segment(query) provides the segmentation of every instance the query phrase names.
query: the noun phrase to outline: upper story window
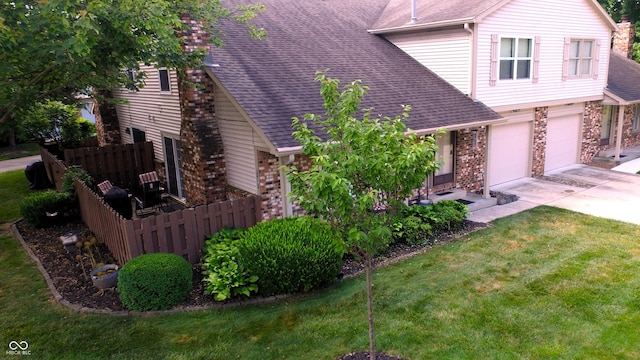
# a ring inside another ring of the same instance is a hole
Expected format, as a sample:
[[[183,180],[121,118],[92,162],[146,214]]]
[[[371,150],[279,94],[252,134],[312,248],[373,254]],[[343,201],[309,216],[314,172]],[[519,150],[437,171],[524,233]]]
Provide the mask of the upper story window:
[[[530,79],[531,75],[532,64],[533,42],[531,38],[501,38],[500,43],[499,80]]]
[[[592,67],[594,56],[594,40],[580,40],[572,39],[570,43],[569,52],[569,77],[592,77]]]
[[[160,91],[164,92],[168,92],[171,91],[170,84],[170,80],[169,71],[166,69],[159,69],[158,72],[159,77]]]

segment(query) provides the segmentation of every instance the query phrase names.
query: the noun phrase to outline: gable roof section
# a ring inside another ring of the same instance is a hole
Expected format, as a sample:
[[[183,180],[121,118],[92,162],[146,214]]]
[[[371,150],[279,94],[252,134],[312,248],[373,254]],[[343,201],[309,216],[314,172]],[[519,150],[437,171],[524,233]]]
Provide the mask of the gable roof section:
[[[408,126],[416,131],[430,129],[458,127],[471,123],[491,122],[500,119],[499,115],[483,104],[472,100],[383,38],[367,32],[367,26],[381,14],[387,0],[325,0],[321,1],[279,0],[264,0],[267,11],[256,16],[255,24],[267,29],[267,38],[263,40],[250,39],[241,27],[233,24],[223,24],[226,46],[211,49],[207,62],[209,74],[223,87],[253,123],[277,149],[294,148],[300,146],[292,137],[291,119],[295,116],[302,118],[306,113],[325,115],[319,86],[314,80],[315,71],[329,69],[328,76],[340,79],[343,84],[359,79],[371,89],[362,102],[362,107],[374,107],[373,113],[394,116],[401,113],[401,104],[412,105]],[[241,0],[234,0],[233,6]]]
[[[376,22],[372,24],[370,32],[377,34],[433,28],[470,23],[478,23],[484,18],[514,0],[445,0],[416,0],[417,22],[411,23],[411,3],[407,0],[389,0],[388,4]],[[600,16],[602,20],[608,23],[612,30],[616,29],[616,24],[596,0],[585,0],[586,5],[592,6]],[[525,0],[529,2],[538,0]]]
[[[640,64],[622,55],[615,53],[613,50],[610,57],[608,80],[608,84],[605,90],[605,94],[612,97],[622,104],[624,104],[640,102]]]

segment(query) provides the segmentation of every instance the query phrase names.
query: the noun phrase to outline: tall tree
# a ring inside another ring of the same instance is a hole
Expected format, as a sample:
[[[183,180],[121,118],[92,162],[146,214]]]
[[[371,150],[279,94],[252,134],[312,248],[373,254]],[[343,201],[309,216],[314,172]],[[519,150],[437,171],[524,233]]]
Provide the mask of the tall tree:
[[[250,34],[257,37],[264,36],[264,31],[249,24],[250,20],[264,7],[258,4],[228,8],[216,0],[0,0],[0,125],[9,122],[17,111],[25,109],[40,100],[53,99],[72,102],[74,96],[91,88],[107,89],[124,85],[137,86],[141,84],[144,73],[132,81],[122,70],[126,68],[138,70],[138,63],[151,64],[179,70],[200,66],[204,60],[202,51],[185,54],[181,46],[182,39],[175,35],[186,26],[180,20],[180,15],[187,14],[202,22],[215,45],[223,45],[220,34],[216,29],[216,25],[225,20],[234,20],[246,26]]]
[[[631,22],[635,24],[636,29],[635,40],[633,50],[633,59],[638,62],[640,62],[640,0],[599,0],[599,2],[602,6],[616,22],[620,21],[622,15],[628,15]]]
[[[370,345],[370,359],[375,360],[375,340],[372,283],[372,255],[388,244],[391,234],[389,227],[393,217],[403,202],[412,195],[413,191],[421,186],[427,175],[437,170],[436,152],[437,148],[433,137],[420,138],[405,127],[410,106],[404,106],[402,114],[393,118],[373,118],[370,109],[360,109],[360,102],[369,89],[356,80],[339,90],[339,81],[319,72],[315,79],[320,82],[327,118],[311,114],[304,115],[304,120],[293,118],[294,138],[301,143],[304,153],[312,159],[314,165],[308,170],[300,170],[293,166],[286,170],[291,184],[293,197],[307,212],[324,218],[341,231],[351,252],[364,259],[366,266],[367,301]],[[329,138],[323,141],[306,123],[316,124]]]

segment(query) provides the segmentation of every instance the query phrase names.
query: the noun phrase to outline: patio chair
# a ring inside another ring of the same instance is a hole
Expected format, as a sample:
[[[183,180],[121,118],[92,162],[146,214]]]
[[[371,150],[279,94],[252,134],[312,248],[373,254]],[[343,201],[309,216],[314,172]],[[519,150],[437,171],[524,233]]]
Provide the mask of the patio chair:
[[[145,173],[139,175],[139,179],[141,188],[141,195],[135,197],[136,205],[136,212],[139,213],[147,209],[158,209],[156,208],[162,204],[162,193],[164,192],[164,188],[160,186],[160,181],[156,171],[151,172]]]
[[[113,186],[110,182],[109,180],[105,180],[97,185],[97,187],[100,192],[103,196],[110,190],[114,187]]]

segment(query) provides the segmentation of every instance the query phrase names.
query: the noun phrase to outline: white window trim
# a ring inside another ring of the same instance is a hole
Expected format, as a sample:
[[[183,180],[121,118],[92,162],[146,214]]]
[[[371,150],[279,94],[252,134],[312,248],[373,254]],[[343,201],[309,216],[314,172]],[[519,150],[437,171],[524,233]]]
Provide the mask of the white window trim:
[[[601,43],[600,39],[573,37],[568,37],[564,39],[564,51],[562,75],[562,81],[578,79],[592,79],[597,80],[599,76],[599,67]],[[581,44],[586,41],[592,42],[592,51],[590,73],[588,74],[580,74],[582,55],[581,53],[579,58],[572,58],[570,53],[571,43],[579,40]],[[578,75],[569,74],[569,65],[571,60],[575,60],[579,60],[578,67]]]
[[[569,73],[569,79],[578,78],[589,78],[593,76],[593,71],[595,47],[595,41],[592,39],[572,39],[570,45],[577,42],[579,45],[579,50],[580,54],[576,57],[573,57],[570,52],[569,59],[570,65],[573,60],[577,62],[576,70],[578,74],[573,74]],[[590,57],[583,56],[584,44],[590,42],[591,44],[591,50],[592,52]],[[582,74],[582,63],[586,60],[590,61],[589,73]]]
[[[164,159],[165,174],[166,178],[166,182],[167,192],[169,189],[169,175],[168,162],[166,154],[167,153],[167,149],[165,145],[165,138],[169,138],[173,140],[173,148],[174,158],[175,160],[178,149],[175,147],[176,143],[175,141],[180,142],[180,135],[162,132],[161,135],[162,148],[162,152]],[[178,171],[176,174],[177,185],[178,191],[178,195],[170,194],[174,199],[181,201],[185,201],[185,194],[182,190],[184,187],[184,181],[183,177],[179,176],[182,172],[182,169],[180,168],[182,160],[180,158],[180,163],[176,163],[175,165]]]
[[[498,65],[497,77],[498,81],[533,81],[534,75],[534,59],[535,39],[534,37],[516,36],[500,36],[498,43],[498,60],[497,67]],[[503,57],[500,51],[503,38],[504,39],[513,39],[515,44],[514,55],[513,57]],[[512,75],[514,77],[502,79],[500,76],[501,74],[501,62],[504,60],[512,60],[514,63]],[[529,70],[527,78],[518,78],[518,60],[529,60]],[[518,56],[518,52],[519,40],[529,40],[529,56],[523,57]]]

